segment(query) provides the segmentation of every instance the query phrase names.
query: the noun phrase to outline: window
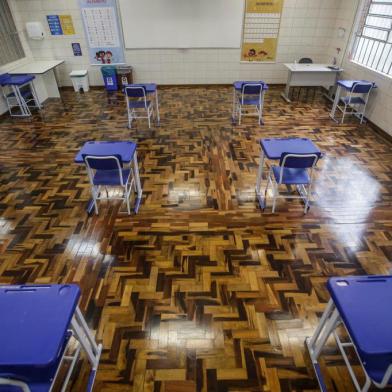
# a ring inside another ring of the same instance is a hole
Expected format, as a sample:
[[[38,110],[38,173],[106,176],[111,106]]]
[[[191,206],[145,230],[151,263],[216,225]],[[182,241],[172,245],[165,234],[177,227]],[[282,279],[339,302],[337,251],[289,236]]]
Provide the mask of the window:
[[[13,20],[11,12],[8,5],[7,0],[0,0],[0,65],[4,65],[25,57],[25,56],[14,21]]]
[[[351,60],[381,73],[392,76],[392,0],[365,0],[364,8],[360,17],[357,33],[355,37]]]

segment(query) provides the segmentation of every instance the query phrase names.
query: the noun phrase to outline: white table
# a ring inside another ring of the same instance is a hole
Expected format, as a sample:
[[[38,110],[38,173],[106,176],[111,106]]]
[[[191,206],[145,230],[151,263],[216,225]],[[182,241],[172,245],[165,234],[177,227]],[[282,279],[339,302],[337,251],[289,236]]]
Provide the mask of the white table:
[[[36,76],[36,79],[34,80],[34,84],[36,88],[39,101],[41,103],[48,98],[61,98],[56,77],[55,68],[64,62],[64,60],[35,60],[29,63],[19,66],[7,72],[12,75],[17,74],[32,74]]]
[[[291,102],[290,97],[289,99],[290,88],[295,86],[304,87],[310,86],[311,87],[316,87],[323,86],[329,88],[333,87],[337,80],[338,75],[343,69],[332,69],[328,68],[328,64],[309,64],[289,63],[283,64],[288,70],[288,77],[285,90],[281,95],[287,102]]]

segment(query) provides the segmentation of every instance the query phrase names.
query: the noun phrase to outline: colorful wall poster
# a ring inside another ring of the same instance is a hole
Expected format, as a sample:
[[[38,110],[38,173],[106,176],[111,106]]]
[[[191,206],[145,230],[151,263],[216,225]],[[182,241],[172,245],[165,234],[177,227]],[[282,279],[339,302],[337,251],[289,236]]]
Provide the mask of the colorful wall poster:
[[[243,30],[241,54],[241,61],[248,62],[275,62],[282,9],[284,0],[246,0],[245,13],[243,26]]]
[[[63,33],[60,21],[59,15],[47,15],[47,19],[51,35],[62,35]]]
[[[71,15],[59,15],[59,17],[61,25],[62,30],[64,35],[74,35],[75,33],[75,31]]]
[[[119,17],[116,4],[116,0],[79,0],[84,28],[89,48],[89,53],[90,63],[93,65],[118,64],[125,64],[122,32],[119,26]]]

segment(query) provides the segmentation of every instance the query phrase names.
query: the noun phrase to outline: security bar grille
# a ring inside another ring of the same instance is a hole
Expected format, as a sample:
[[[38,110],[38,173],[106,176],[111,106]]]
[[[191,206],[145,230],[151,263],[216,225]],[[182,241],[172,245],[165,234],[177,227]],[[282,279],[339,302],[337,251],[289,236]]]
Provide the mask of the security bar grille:
[[[0,65],[4,65],[25,57],[25,56],[14,21],[13,20],[11,12],[8,5],[7,0],[0,0]]]
[[[358,30],[355,37],[351,59],[355,62],[384,74],[392,76],[392,0],[365,0],[365,4],[360,18]]]

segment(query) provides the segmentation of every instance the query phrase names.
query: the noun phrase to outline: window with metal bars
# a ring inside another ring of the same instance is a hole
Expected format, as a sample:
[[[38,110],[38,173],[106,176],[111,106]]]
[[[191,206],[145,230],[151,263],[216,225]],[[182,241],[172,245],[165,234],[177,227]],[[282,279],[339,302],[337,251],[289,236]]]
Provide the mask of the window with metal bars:
[[[365,0],[363,9],[359,19],[358,29],[354,40],[354,44],[351,56],[351,60],[381,73],[392,76],[392,0]]]
[[[22,45],[20,41],[18,33],[14,22],[12,16],[7,0],[0,0],[0,65],[4,65],[25,57]]]

